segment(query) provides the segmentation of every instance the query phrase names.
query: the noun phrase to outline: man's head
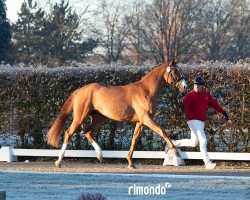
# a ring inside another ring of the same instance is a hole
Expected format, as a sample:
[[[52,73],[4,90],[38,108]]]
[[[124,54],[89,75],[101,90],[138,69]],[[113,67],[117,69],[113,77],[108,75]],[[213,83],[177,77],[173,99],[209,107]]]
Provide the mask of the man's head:
[[[204,87],[205,83],[204,79],[201,77],[196,77],[193,81],[194,87],[194,91],[198,93],[202,91]]]

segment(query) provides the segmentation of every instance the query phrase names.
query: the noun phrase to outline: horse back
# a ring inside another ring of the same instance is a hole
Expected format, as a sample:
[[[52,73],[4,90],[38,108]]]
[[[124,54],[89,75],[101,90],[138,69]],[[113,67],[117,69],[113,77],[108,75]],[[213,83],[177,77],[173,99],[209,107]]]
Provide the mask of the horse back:
[[[87,104],[93,108],[93,110],[98,110],[102,114],[112,119],[120,121],[138,121],[138,118],[136,114],[135,110],[133,106],[133,94],[135,95],[134,91],[133,86],[127,87],[129,86],[111,86],[98,83],[92,83],[81,88],[76,91],[77,95],[83,104]]]

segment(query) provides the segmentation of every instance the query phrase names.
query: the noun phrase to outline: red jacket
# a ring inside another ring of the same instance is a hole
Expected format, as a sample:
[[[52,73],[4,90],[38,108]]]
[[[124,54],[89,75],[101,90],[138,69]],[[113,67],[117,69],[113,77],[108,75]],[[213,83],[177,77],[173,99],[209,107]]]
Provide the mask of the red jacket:
[[[207,92],[203,91],[199,93],[197,93],[193,90],[192,90],[184,97],[183,102],[184,107],[186,111],[186,119],[189,120],[199,120],[204,122],[206,119],[207,112],[208,108],[208,106],[213,108],[218,112],[222,112],[224,111],[222,107],[220,107],[217,101]]]

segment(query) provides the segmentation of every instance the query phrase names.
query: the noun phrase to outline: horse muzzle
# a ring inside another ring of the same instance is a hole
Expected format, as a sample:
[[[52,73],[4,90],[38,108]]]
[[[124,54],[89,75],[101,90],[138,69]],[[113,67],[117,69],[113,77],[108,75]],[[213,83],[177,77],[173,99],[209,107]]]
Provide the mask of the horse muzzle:
[[[180,91],[182,92],[186,92],[188,88],[188,86],[184,78],[182,76],[177,82],[179,86]]]

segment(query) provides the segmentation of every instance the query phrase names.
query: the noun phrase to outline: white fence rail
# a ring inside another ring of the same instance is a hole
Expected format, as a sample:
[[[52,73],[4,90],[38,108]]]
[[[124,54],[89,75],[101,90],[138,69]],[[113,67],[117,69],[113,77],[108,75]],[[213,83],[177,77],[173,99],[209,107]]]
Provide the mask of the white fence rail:
[[[4,161],[9,162],[16,161],[18,156],[22,156],[43,157],[57,157],[60,150],[42,149],[14,149],[11,147],[2,147],[0,150],[0,161]],[[209,156],[211,160],[218,160],[239,161],[250,161],[250,153],[239,153],[219,152],[209,152]],[[166,155],[164,151],[134,151],[133,158],[156,159],[164,159]],[[93,150],[66,150],[64,157],[80,157],[84,158],[96,157],[96,152]],[[103,150],[103,158],[126,158],[128,151],[111,151]],[[181,154],[182,159],[202,159],[201,152],[184,152],[180,151],[180,156]]]

